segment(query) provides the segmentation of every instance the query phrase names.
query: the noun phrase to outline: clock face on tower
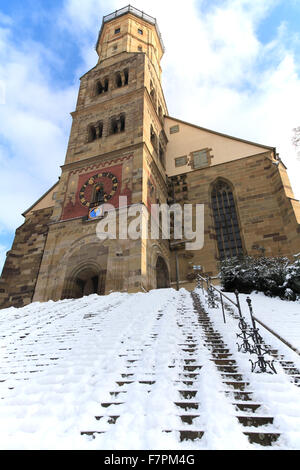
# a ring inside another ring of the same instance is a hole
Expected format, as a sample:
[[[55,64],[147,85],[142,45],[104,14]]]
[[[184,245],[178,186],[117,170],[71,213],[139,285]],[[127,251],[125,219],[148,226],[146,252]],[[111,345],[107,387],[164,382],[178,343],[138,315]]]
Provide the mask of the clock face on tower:
[[[92,176],[84,183],[79,192],[79,199],[81,204],[88,208],[93,201],[92,200],[93,189],[95,186],[97,190],[100,183],[102,189],[104,183],[103,193],[102,191],[103,202],[107,202],[113,197],[116,192],[118,188],[119,183],[117,177],[113,173],[109,172],[105,172],[101,173],[98,173]]]

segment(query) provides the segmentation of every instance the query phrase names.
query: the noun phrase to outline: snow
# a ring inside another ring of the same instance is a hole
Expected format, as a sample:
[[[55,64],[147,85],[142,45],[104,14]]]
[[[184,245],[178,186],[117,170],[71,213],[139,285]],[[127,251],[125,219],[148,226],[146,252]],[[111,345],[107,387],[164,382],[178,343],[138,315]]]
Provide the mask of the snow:
[[[300,390],[291,381],[289,377],[283,370],[279,361],[274,362],[277,374],[265,374],[251,373],[250,359],[257,360],[252,355],[238,352],[237,341],[236,333],[240,332],[237,326],[238,321],[229,314],[225,313],[226,324],[224,322],[220,302],[217,308],[209,308],[207,300],[207,295],[197,288],[197,292],[206,308],[214,324],[221,333],[229,346],[246,380],[249,380],[257,402],[263,403],[267,414],[274,416],[274,425],[280,429],[281,437],[272,448],[295,449],[300,449]],[[293,302],[267,297],[260,293],[253,293],[249,296],[241,294],[239,296],[242,312],[246,322],[250,324],[249,308],[246,302],[247,297],[251,298],[255,316],[270,328],[295,346],[299,345],[300,329],[300,302]],[[265,343],[278,350],[286,359],[292,362],[300,370],[300,356],[283,343],[262,326],[257,324],[259,331]],[[235,301],[235,294],[225,292],[223,293]],[[226,305],[232,305],[228,301]]]
[[[252,303],[254,316],[259,320],[260,320],[284,339],[300,351],[300,301],[291,301],[283,300],[277,297],[268,297],[259,292],[254,292],[250,295]],[[248,314],[249,310],[246,301],[248,295],[240,294],[240,300],[243,310]],[[235,295],[231,293],[226,293],[227,296],[235,300]]]
[[[189,449],[254,449],[262,447],[250,443],[243,433],[246,429],[236,420],[236,411],[231,400],[224,392],[225,386],[205,344],[203,330],[197,319],[190,293],[185,290],[162,289],[138,294],[114,293],[107,296],[92,295],[81,299],[32,304],[20,309],[11,308],[0,311],[0,421],[0,449],[7,449]],[[255,394],[256,401],[263,403],[265,414],[275,416],[273,428],[282,435],[272,448],[297,449],[300,445],[300,411],[299,388],[292,384],[280,365],[276,364],[278,375],[252,374],[248,355],[238,353],[236,345],[236,320],[227,313],[225,326],[219,309],[209,309],[210,317],[229,345],[237,362]],[[298,347],[300,326],[296,316],[300,303],[275,300],[252,294],[255,313],[258,317]],[[198,392],[192,400],[200,404],[192,426],[182,423],[178,414],[189,414],[175,405],[184,400],[178,390],[189,390],[191,385],[182,385],[184,361],[188,359],[202,366],[192,386]],[[300,368],[299,356],[265,330],[262,336]],[[202,440],[180,442],[178,431],[183,429],[204,430]],[[196,346],[194,352],[186,352],[183,347],[189,337]],[[80,435],[82,431],[100,431],[94,436]],[[114,424],[110,424],[111,416],[120,416]],[[206,304],[206,297],[199,291],[202,301]]]

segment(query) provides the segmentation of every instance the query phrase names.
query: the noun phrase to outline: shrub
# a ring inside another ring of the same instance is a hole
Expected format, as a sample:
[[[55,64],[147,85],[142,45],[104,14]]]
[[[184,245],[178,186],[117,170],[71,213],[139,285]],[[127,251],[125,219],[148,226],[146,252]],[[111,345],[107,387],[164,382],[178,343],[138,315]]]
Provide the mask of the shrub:
[[[220,263],[220,275],[223,288],[227,291],[233,291],[236,289],[242,293],[250,293],[255,290],[263,292],[269,296],[277,296],[294,301],[300,293],[300,259],[291,264],[287,257],[263,257],[255,258],[248,256],[240,258],[232,258],[225,260]]]

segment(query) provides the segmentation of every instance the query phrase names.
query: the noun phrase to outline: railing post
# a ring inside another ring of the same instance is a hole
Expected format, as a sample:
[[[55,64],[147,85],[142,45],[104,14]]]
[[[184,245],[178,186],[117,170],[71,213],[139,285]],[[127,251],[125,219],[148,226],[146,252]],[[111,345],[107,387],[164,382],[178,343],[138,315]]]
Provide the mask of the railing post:
[[[258,328],[256,327],[256,323],[253,314],[252,302],[249,296],[246,300],[249,308],[252,325],[253,326],[252,331],[252,338],[254,343],[254,347],[252,351],[257,354],[258,359],[255,363],[250,359],[252,366],[252,372],[254,372],[257,364],[261,370],[258,372],[268,372],[267,368],[270,367],[270,373],[277,373],[277,372],[273,364],[274,361],[265,360],[264,355],[269,353],[269,351],[262,343],[262,338],[258,332]]]
[[[226,321],[224,307],[222,295],[220,292],[220,298],[222,309],[224,323],[226,323]]]
[[[243,317],[240,304],[239,297],[239,293],[237,289],[235,291],[236,300],[236,304],[238,309],[239,318],[239,322],[238,325],[241,331],[241,334],[237,334],[237,337],[242,339],[242,343],[240,346],[237,342],[238,348],[238,350],[246,353],[247,352],[252,352],[252,349],[248,339],[250,336],[248,332],[248,326]]]

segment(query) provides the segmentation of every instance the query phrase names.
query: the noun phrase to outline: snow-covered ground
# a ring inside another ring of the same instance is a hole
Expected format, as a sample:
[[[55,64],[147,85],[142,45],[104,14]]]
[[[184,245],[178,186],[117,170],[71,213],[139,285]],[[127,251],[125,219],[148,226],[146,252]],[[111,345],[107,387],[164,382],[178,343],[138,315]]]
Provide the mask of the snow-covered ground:
[[[257,445],[249,443],[230,400],[225,394],[220,375],[203,340],[203,331],[197,320],[190,293],[185,290],[162,289],[138,294],[115,293],[102,297],[92,295],[81,299],[32,304],[21,309],[10,308],[0,311],[0,449],[256,449]],[[251,386],[257,400],[265,404],[265,412],[275,417],[273,427],[282,434],[274,448],[300,449],[300,388],[291,383],[279,364],[277,375],[251,373],[249,357],[236,351],[236,320],[228,314],[225,326],[219,309],[208,309],[211,319],[231,347],[234,357]],[[300,342],[300,303],[277,301],[252,294],[255,315],[297,347]],[[184,429],[175,403],[180,403],[179,382],[182,390],[183,366],[187,358],[202,366],[192,386],[198,390],[193,400],[199,404],[199,417],[192,422],[195,429],[205,431],[202,440],[179,442],[178,431]],[[300,368],[299,356],[265,330],[262,337]],[[196,344],[195,353],[186,353],[184,347],[188,337]],[[81,435],[81,431],[101,431],[94,437]],[[112,425],[110,416],[117,415],[121,417]],[[205,296],[199,291],[202,301],[206,302]]]
[[[258,358],[253,355],[238,352],[237,343],[241,344],[241,340],[237,338],[236,333],[240,333],[236,320],[232,315],[225,313],[226,324],[224,323],[221,305],[218,301],[218,308],[209,308],[206,292],[203,296],[202,289],[195,290],[202,300],[211,318],[229,346],[245,378],[250,382],[258,401],[266,404],[267,412],[274,416],[274,424],[283,433],[276,447],[287,449],[300,449],[300,387],[296,387],[282,368],[281,364],[277,361],[274,362],[277,374],[265,374],[252,373],[250,359],[254,361]],[[239,296],[242,312],[246,321],[250,326],[251,322],[248,306],[246,302],[247,297],[251,298],[254,315],[267,326],[297,348],[300,343],[300,302],[293,302],[267,297],[261,293],[253,293],[249,296],[241,294]],[[283,355],[286,361],[292,361],[296,368],[300,369],[300,356],[279,340],[265,328],[257,323],[261,335],[265,343],[278,351],[279,355]],[[236,296],[232,293],[223,293],[236,302]],[[267,359],[272,357],[267,355]]]
[[[259,320],[260,320],[284,339],[300,351],[300,301],[292,301],[282,300],[276,297],[267,297],[262,293],[258,292],[251,294],[251,298],[254,316]],[[240,294],[240,300],[242,308],[246,315],[248,315],[249,311],[246,301],[248,295]],[[224,293],[229,297],[234,300],[236,299],[233,293]]]

